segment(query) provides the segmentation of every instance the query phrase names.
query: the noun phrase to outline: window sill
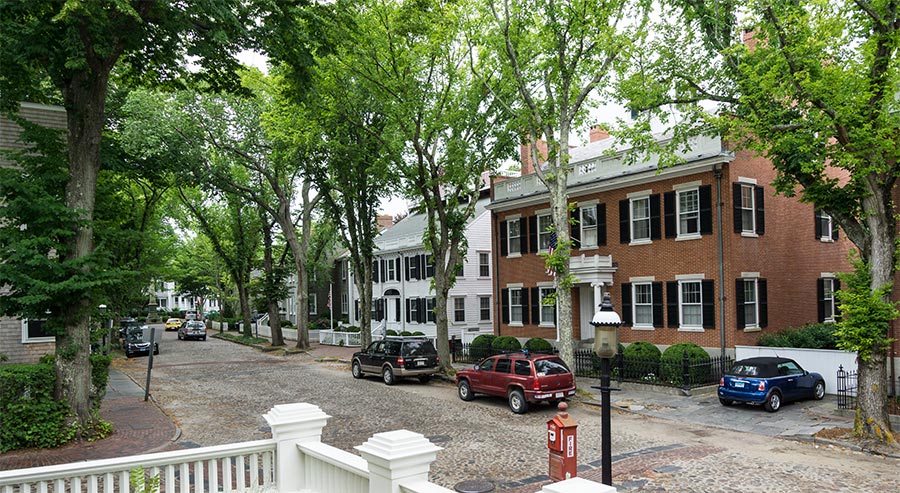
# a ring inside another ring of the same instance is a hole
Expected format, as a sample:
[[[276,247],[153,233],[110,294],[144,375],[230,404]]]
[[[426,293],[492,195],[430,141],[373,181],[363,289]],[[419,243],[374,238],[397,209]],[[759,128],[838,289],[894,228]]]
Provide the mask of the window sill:
[[[742,231],[741,234],[742,237],[749,238],[758,238],[759,236],[758,234],[754,232],[750,232]]]
[[[491,280],[491,277],[489,276],[480,276],[476,279],[479,280]]]
[[[452,322],[452,325],[465,325],[466,323],[466,321],[456,321]]]
[[[652,331],[656,329],[651,325],[650,326],[646,325],[633,325],[635,326],[631,326],[632,330],[645,331]]]
[[[697,240],[702,238],[702,235],[698,234],[692,234],[688,235],[685,235],[677,236],[675,240],[676,241],[682,241]]]
[[[759,327],[746,327],[743,329],[744,333],[748,333],[761,332],[762,329]]]
[[[629,246],[633,246],[646,245],[652,244],[652,240],[648,239],[642,239],[640,240],[634,240],[629,243]]]
[[[510,322],[508,325],[508,326],[513,327],[523,327],[523,323],[521,322]]]
[[[22,340],[22,344],[28,344],[47,343],[51,343],[55,342],[55,337],[44,337],[42,338],[31,338]]]
[[[557,326],[553,323],[541,323],[537,326],[540,328],[554,328]]]
[[[834,241],[832,238],[823,236],[823,237],[819,238],[822,243],[834,243]]]
[[[680,327],[679,326],[678,331],[683,332],[704,332],[704,328],[702,327]]]
[[[507,256],[507,258],[511,259],[515,258],[519,258],[522,256],[521,253],[509,253]]]

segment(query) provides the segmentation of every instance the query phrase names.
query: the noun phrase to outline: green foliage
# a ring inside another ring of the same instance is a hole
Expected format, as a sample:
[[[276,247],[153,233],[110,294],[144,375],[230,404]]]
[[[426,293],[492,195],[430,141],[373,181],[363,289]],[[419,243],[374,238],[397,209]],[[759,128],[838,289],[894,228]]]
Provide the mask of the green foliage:
[[[491,343],[491,348],[496,351],[516,351],[522,348],[521,344],[517,338],[510,336],[500,336],[493,339]]]
[[[424,332],[419,331],[415,331],[410,334],[413,336],[423,336],[425,335]]]
[[[0,453],[25,447],[49,448],[63,444],[74,436],[74,430],[63,425],[69,409],[66,403],[56,401],[54,397],[55,372],[53,365],[41,363],[33,365],[8,365],[0,366],[0,440]]]
[[[655,380],[659,376],[659,365],[662,355],[662,353],[658,347],[651,343],[643,341],[636,341],[625,347],[622,353],[623,369],[623,377],[628,379]]]
[[[136,467],[130,470],[129,479],[131,490],[137,493],[159,493],[161,477],[159,473],[155,476],[151,476],[142,468]]]
[[[109,370],[112,360],[110,356],[95,353],[90,355],[91,371],[91,388],[90,393],[92,409],[96,412],[99,412],[103,400],[106,394],[109,377]]]
[[[862,361],[868,361],[874,353],[888,350],[892,339],[888,337],[891,321],[898,317],[897,303],[890,300],[892,287],[889,283],[872,291],[870,270],[863,260],[855,259],[853,272],[838,274],[844,286],[837,294],[841,314],[840,321],[836,323],[837,328],[835,332],[838,348],[855,352]]]
[[[347,326],[342,326],[335,330],[338,331],[352,333],[359,333],[361,330],[361,328],[357,326],[351,325],[345,325]],[[393,335],[391,334],[386,334],[389,335]],[[392,334],[395,335],[397,334]]]
[[[238,343],[247,345],[260,344],[264,344],[268,342],[268,339],[252,336],[248,336],[241,334],[238,335],[234,334],[222,333],[215,336],[216,337]]]
[[[662,358],[662,353],[658,347],[651,343],[643,341],[637,341],[626,346],[622,354],[627,358],[634,358],[646,360],[653,360],[658,361]]]
[[[289,320],[283,320],[285,319],[281,320],[280,321],[280,326],[284,328],[285,327],[289,327],[287,328],[293,327],[293,323]]]
[[[705,382],[708,378],[710,369],[709,366],[691,366],[688,373],[691,382],[684,382],[684,355],[687,354],[689,364],[708,362],[710,358],[709,354],[701,347],[693,343],[683,342],[668,347],[662,354],[660,362],[660,376],[663,380],[677,385],[681,385],[693,382]]]
[[[553,348],[552,344],[542,338],[534,337],[527,340],[523,347],[527,350],[538,353],[547,353],[552,352]]]
[[[838,349],[836,334],[836,325],[832,323],[818,323],[795,328],[787,328],[776,332],[761,335],[757,341],[757,345],[761,346],[776,347],[786,347],[816,349]]]
[[[392,329],[389,329],[385,331],[386,336],[398,336],[398,332]]]
[[[399,335],[402,336],[411,336],[412,334],[412,332],[408,331],[401,331]]]
[[[470,353],[473,358],[479,359],[484,358],[492,354],[491,350],[493,341],[496,337],[496,336],[489,334],[481,334],[472,341],[470,345]]]

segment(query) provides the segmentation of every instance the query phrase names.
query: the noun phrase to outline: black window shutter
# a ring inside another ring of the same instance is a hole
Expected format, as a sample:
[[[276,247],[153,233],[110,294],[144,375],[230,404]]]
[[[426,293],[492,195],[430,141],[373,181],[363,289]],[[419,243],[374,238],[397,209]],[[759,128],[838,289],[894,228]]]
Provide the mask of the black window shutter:
[[[754,189],[755,195],[756,217],[756,233],[760,235],[765,233],[765,223],[764,200],[765,195],[763,186],[756,186]]]
[[[359,320],[360,319],[359,312],[359,300],[354,300],[354,316],[356,320]]]
[[[508,256],[507,227],[507,221],[500,221],[500,229],[499,236],[500,256]]]
[[[408,281],[410,280],[410,259],[408,256],[404,258],[405,264],[405,280]]]
[[[395,275],[397,280],[401,279],[400,278],[401,266],[401,260],[398,256],[395,260]]]
[[[837,294],[834,294],[841,289],[841,284],[839,280],[835,278],[832,281],[834,302],[834,317],[840,316],[840,312],[839,303],[840,301]]]
[[[384,311],[383,300],[381,299],[377,299],[379,300],[375,300],[376,308],[376,317],[375,317],[377,321],[381,321],[384,320]]]
[[[373,281],[377,283],[378,281],[379,283],[379,266],[380,262],[378,260],[374,260],[376,261],[373,261]]]
[[[540,298],[539,289],[538,287],[531,287],[531,317],[535,324],[540,323],[540,309],[542,302]]]
[[[741,233],[743,230],[742,203],[742,185],[739,183],[733,183],[733,215],[734,233]]]
[[[676,205],[675,203],[676,193],[674,190],[663,194],[664,215],[665,237],[668,238],[673,238],[677,237]]]
[[[418,261],[419,279],[427,279],[426,264],[426,254],[422,254],[418,256]]]
[[[746,320],[744,308],[745,299],[744,286],[744,280],[740,278],[735,280],[735,295],[737,328],[741,329],[746,327]]]
[[[522,253],[534,252],[538,252],[538,225],[537,216],[530,216],[527,221],[528,227],[528,248],[526,249],[523,243]]]
[[[657,240],[661,238],[661,229],[660,206],[660,194],[650,195],[649,203],[650,201],[650,212],[651,216],[650,221],[650,230],[651,240]]]
[[[816,209],[814,213],[815,223],[815,235],[816,239],[820,239],[823,235],[821,220],[822,215],[820,210]]]
[[[523,325],[526,325],[530,323],[529,320],[529,293],[527,288],[521,288],[521,290],[522,320]]]
[[[501,296],[502,300],[501,301],[501,319],[504,324],[509,324],[509,306],[510,302],[509,295],[509,289],[505,288],[501,290],[502,295]]]
[[[406,322],[409,323],[411,322],[411,305],[412,299],[408,298],[406,300]]]
[[[597,242],[598,246],[604,246],[607,244],[607,240],[606,205],[605,203],[597,205]]]
[[[524,255],[529,252],[528,245],[529,247],[529,238],[527,224],[531,221],[527,221],[524,219],[520,219],[520,235],[519,239],[520,243],[520,253]],[[535,228],[529,228],[532,230],[536,230],[536,226]]]
[[[839,228],[837,224],[832,217],[832,220],[831,225],[832,223],[831,239],[836,241],[839,237]]]
[[[655,282],[651,283],[652,303],[653,326],[660,328],[664,326],[663,321],[663,293],[662,282]]]
[[[619,215],[620,237],[620,243],[630,243],[630,202],[628,199],[619,201]]]
[[[700,230],[700,234],[712,234],[712,210],[711,185],[699,186],[699,208]]]
[[[384,282],[388,280],[387,275],[387,262],[384,258],[381,261],[381,281]]]
[[[759,327],[764,328],[768,326],[767,303],[767,283],[766,279],[757,279],[758,301],[758,307],[759,319],[758,323]]]
[[[678,281],[667,281],[666,286],[667,319],[668,325],[666,326],[677,328],[679,325],[679,308]]]
[[[703,328],[715,328],[715,301],[714,280],[703,280],[701,283],[702,308]]]
[[[621,286],[621,300],[622,322],[622,326],[632,326],[633,324],[632,286],[632,283],[623,283]]]
[[[818,322],[824,322],[825,318],[825,301],[824,297],[825,287],[825,278],[817,278],[817,305],[818,309],[817,318]]]
[[[395,298],[395,321],[399,322],[401,319],[401,303],[399,298]]]
[[[570,237],[573,243],[573,249],[580,249],[581,243],[581,217],[573,217],[573,214],[569,213],[570,223]],[[575,209],[575,216],[580,216],[581,210],[583,209]]]
[[[426,312],[427,306],[427,302],[426,298],[417,298],[418,307],[417,314],[418,319],[416,320],[420,323],[425,323],[427,320],[427,316]]]

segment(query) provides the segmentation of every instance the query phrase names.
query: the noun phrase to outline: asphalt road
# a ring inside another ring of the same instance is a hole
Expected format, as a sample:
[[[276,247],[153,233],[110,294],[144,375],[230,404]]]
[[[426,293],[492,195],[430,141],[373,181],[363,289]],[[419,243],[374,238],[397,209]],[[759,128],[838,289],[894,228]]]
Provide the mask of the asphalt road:
[[[316,362],[313,355],[277,356],[214,338],[203,341],[178,341],[174,332],[166,332],[152,374],[151,393],[182,429],[181,446],[205,446],[268,438],[270,434],[262,415],[277,403],[308,402],[320,406],[330,417],[322,441],[351,452],[375,433],[403,429],[421,433],[443,448],[431,470],[431,481],[450,488],[460,481],[478,479],[493,481],[502,491],[538,491],[536,484],[547,472],[546,423],[556,412],[548,406],[536,406],[527,415],[516,415],[509,411],[504,400],[482,397],[468,403],[458,399],[454,385],[436,380],[424,385],[413,379],[388,388],[376,377],[354,380],[346,364]],[[856,491],[896,491],[900,461],[842,449],[678,421],[613,412],[613,474],[620,491]],[[600,443],[600,414],[597,408],[575,401],[569,411],[578,422],[578,455],[583,477],[599,477]],[[138,358],[118,363],[118,368],[143,385],[147,359]]]

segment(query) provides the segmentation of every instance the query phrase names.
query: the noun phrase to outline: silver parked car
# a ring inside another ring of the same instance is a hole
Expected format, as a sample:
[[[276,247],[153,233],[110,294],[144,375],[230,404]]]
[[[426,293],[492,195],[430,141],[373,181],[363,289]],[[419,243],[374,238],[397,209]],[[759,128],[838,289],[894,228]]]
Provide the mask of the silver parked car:
[[[178,330],[178,339],[180,340],[195,339],[206,340],[207,334],[206,326],[202,321],[194,320],[187,320]]]

